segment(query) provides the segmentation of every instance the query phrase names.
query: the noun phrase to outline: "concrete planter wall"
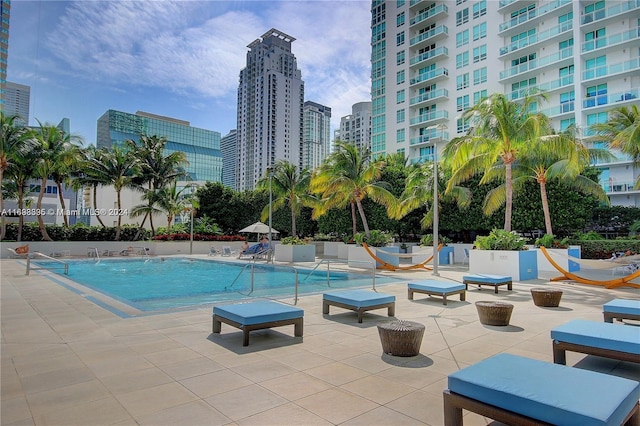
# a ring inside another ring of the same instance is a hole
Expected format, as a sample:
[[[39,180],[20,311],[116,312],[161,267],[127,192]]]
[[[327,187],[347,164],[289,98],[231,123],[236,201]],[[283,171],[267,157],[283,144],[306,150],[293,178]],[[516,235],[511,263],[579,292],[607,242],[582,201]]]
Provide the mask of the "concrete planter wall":
[[[455,244],[450,244],[454,249],[454,263],[458,264],[462,264],[465,257],[464,249],[466,249],[470,252],[472,250],[474,245],[473,244],[465,243],[453,243]]]
[[[324,244],[324,256],[327,257],[339,257],[339,247],[341,246],[345,246],[346,244],[342,242],[325,241]]]
[[[570,272],[575,272],[580,270],[580,265],[576,262],[566,259],[566,256],[570,256],[578,258],[581,258],[581,246],[571,246],[566,249],[547,249],[553,260],[562,268]],[[539,249],[536,249],[537,254],[537,263],[539,271],[548,271],[557,272],[557,270],[546,258]],[[563,256],[553,256],[554,252],[561,254]]]
[[[371,269],[376,262],[366,251],[362,246],[348,244],[348,256],[347,258],[349,267],[361,268],[366,269]]]
[[[429,246],[430,247],[415,245],[417,246],[411,246],[411,253],[415,255],[412,258],[412,263],[416,264],[424,262],[427,258],[431,256],[433,252],[433,247]]]
[[[538,254],[536,250],[515,251],[493,250],[470,250],[469,255],[469,273],[474,274],[483,274],[504,275],[511,276],[514,281],[522,281],[538,278],[538,266],[537,262]]]
[[[288,245],[280,244],[275,247],[275,260],[283,262],[311,262],[315,261],[316,246],[312,244],[302,245]]]

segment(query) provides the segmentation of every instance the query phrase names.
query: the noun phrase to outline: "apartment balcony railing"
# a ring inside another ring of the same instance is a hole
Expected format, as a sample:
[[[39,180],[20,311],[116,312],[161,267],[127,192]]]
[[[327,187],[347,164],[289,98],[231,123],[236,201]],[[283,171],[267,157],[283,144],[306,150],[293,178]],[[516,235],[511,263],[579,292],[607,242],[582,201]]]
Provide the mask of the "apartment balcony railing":
[[[640,71],[640,57],[625,61],[625,62],[609,65],[599,67],[583,71],[582,76],[583,81],[606,77],[622,73],[636,70]]]
[[[500,78],[501,80],[521,74],[529,71],[538,70],[542,68],[569,58],[573,58],[573,51],[572,47],[568,47],[553,54],[526,62],[510,68],[510,69],[500,72]]]
[[[586,14],[581,17],[581,24],[587,24],[598,21],[618,15],[625,13],[629,11],[635,10],[640,8],[640,0],[632,0],[627,2],[619,3],[616,2],[613,6]]]
[[[448,14],[448,7],[444,4],[440,4],[435,7],[428,10],[416,16],[410,20],[410,26],[412,26],[420,23],[439,14]]]
[[[434,39],[438,36],[443,36],[448,35],[448,29],[445,25],[441,25],[431,30],[410,39],[410,46],[413,46],[431,39]]]
[[[571,86],[574,84],[574,75],[567,75],[567,76],[548,82],[536,85],[530,86],[524,89],[513,91],[508,95],[511,100],[522,98],[528,94],[535,92],[543,92],[547,93],[564,87]]]
[[[448,56],[448,51],[447,47],[441,46],[423,53],[415,56],[410,59],[410,66],[418,65],[424,63],[429,60],[437,57],[444,56]]]
[[[527,13],[523,14],[511,19],[510,20],[499,25],[499,32],[505,31],[513,27],[526,22],[534,19],[552,11],[567,4],[572,2],[572,0],[558,0],[545,4],[541,7],[533,9]]]
[[[415,105],[424,102],[428,101],[432,101],[439,98],[448,98],[448,89],[437,89],[439,90],[431,91],[427,92],[415,97],[410,98],[410,105]]]
[[[548,40],[551,38],[572,30],[572,21],[567,21],[562,24],[549,29],[540,33],[532,35],[526,38],[510,44],[499,49],[499,53],[501,56],[518,50],[531,45]]]
[[[434,160],[434,155],[432,154],[425,154],[427,155],[423,155],[416,157],[411,158],[410,161],[411,164],[420,164],[426,162],[433,162]]]
[[[425,124],[435,120],[439,120],[448,119],[448,111],[435,111],[430,113],[420,115],[411,119],[410,124],[411,125]]]
[[[443,139],[448,140],[449,138],[449,133],[436,129],[430,129],[426,134],[415,137],[410,139],[410,146],[422,145],[426,145],[431,144],[433,140],[439,141]]]
[[[628,192],[635,191],[639,191],[634,188],[634,181],[617,182],[599,181],[600,184],[607,194],[614,193]]]
[[[517,0],[500,0],[499,3],[499,9],[507,6],[515,2]]]
[[[562,103],[558,106],[552,107],[539,111],[549,117],[554,117],[572,112],[575,110],[575,101],[571,101]]]
[[[607,105],[619,102],[626,101],[634,100],[639,98],[640,94],[640,89],[636,88],[625,91],[612,94],[605,94],[588,97],[585,97],[582,102],[583,108],[586,109],[604,105]]]
[[[441,76],[448,76],[448,71],[445,67],[441,67],[427,73],[421,74],[417,77],[410,80],[410,85],[413,85],[425,82]]]
[[[591,51],[608,47],[617,44],[640,39],[640,27],[635,27],[635,28],[619,33],[608,36],[598,38],[582,43],[582,51],[583,53]]]

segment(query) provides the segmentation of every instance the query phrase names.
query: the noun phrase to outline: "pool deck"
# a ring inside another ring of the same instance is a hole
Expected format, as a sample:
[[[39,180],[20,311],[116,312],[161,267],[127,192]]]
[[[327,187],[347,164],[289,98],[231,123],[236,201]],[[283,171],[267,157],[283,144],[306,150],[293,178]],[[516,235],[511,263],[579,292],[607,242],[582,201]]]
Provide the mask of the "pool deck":
[[[513,291],[469,288],[465,302],[453,297],[445,307],[440,299],[419,295],[412,301],[407,299],[407,281],[434,278],[430,271],[413,271],[378,274],[399,277],[399,284],[378,285],[378,291],[396,295],[396,318],[421,322],[426,328],[419,356],[406,358],[383,355],[376,324],[389,319],[384,310],[365,312],[363,323],[358,325],[355,312],[335,308],[328,317],[322,315],[322,294],[301,297],[297,305],[305,310],[303,339],[293,337],[293,326],[252,332],[249,347],[242,347],[242,332],[224,324],[220,336],[211,334],[211,307],[124,318],[92,301],[84,295],[47,278],[49,272],[37,271],[26,277],[24,261],[4,260],[0,262],[1,360],[1,425],[8,425],[366,425],[443,425],[443,392],[448,374],[495,354],[504,352],[552,362],[550,329],[576,318],[603,321],[601,305],[615,298],[640,299],[639,289],[613,289],[569,283],[549,283],[547,278],[513,283]],[[569,352],[566,364],[639,380],[640,365]],[[505,301],[515,306],[509,327],[482,326],[473,303],[481,300]],[[533,305],[529,289],[549,285],[564,291],[559,308],[543,308]],[[467,266],[440,266],[440,279],[461,282]],[[491,421],[475,414],[465,412],[465,425],[487,425]]]

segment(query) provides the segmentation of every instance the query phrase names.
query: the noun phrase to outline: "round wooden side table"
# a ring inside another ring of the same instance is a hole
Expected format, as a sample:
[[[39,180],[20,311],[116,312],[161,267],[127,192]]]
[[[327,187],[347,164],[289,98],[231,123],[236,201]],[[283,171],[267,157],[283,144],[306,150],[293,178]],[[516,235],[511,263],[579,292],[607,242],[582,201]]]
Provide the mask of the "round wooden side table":
[[[510,318],[514,307],[514,305],[508,303],[495,301],[479,301],[475,303],[478,313],[480,322],[485,325],[504,326],[509,325]]]
[[[533,288],[531,290],[530,289],[534,304],[541,307],[558,307],[563,293],[560,289],[544,288]]]
[[[394,320],[378,324],[377,326],[381,341],[383,352],[391,355],[404,357],[419,355],[422,340],[425,329],[424,325],[417,322],[402,320]]]

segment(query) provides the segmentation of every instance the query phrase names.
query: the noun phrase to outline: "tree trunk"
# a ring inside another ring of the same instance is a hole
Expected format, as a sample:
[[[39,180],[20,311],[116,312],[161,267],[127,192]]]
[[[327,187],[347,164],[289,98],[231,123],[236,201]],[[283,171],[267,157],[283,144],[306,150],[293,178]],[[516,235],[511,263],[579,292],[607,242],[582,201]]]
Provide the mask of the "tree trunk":
[[[351,202],[351,208],[352,222],[353,230],[352,228],[353,233],[353,237],[355,237],[355,235],[357,232],[357,224],[356,211],[356,207],[354,202]]]
[[[361,203],[358,199],[356,202],[363,224],[364,230],[366,237],[370,237],[370,232],[365,214]]]
[[[18,222],[17,241],[20,242],[22,241],[22,232],[24,223],[24,219],[22,215],[19,215]],[[19,185],[18,190],[18,207],[21,211],[24,205],[24,193],[22,185]]]
[[[115,241],[119,241],[120,240],[121,226],[121,220],[122,216],[118,215],[117,227],[116,232]],[[117,206],[119,212],[121,209],[121,190],[117,190]]]
[[[149,215],[148,211],[143,218],[143,220],[140,225],[136,234],[134,238],[134,240],[138,241],[140,237],[146,221]]]
[[[96,217],[98,221],[102,226],[104,228],[106,228],[106,226],[103,222],[98,212],[97,201],[97,185],[94,185],[93,190],[93,198],[94,212]]]
[[[4,200],[2,191],[0,190],[0,241],[4,239],[5,238],[6,230],[6,223],[5,216],[3,212],[4,208]],[[2,187],[3,175],[4,169],[1,165],[0,168],[0,188]]]
[[[42,203],[45,192],[46,187],[47,177],[42,178],[40,190],[36,208],[38,212],[37,216],[39,227],[42,237],[44,241],[53,241],[47,232],[43,219],[43,215],[39,214],[42,209]]]
[[[513,197],[512,169],[512,162],[505,162],[505,190],[506,194],[505,209],[505,218],[504,229],[510,233],[512,229],[512,219]]]
[[[543,209],[544,217],[545,222],[546,234],[553,235],[548,200],[546,188],[546,181],[539,181]]]
[[[296,216],[293,208],[291,208],[292,226],[292,235],[290,235],[294,237],[297,236],[296,229]],[[271,229],[270,232],[271,234]]]
[[[56,185],[58,189],[58,193],[59,199],[63,213],[64,226],[68,228],[69,226],[69,221],[67,213],[62,190],[62,186],[60,182],[56,182]]]

